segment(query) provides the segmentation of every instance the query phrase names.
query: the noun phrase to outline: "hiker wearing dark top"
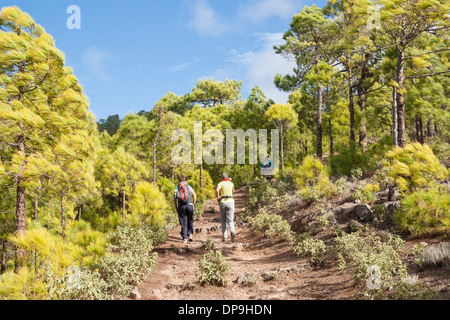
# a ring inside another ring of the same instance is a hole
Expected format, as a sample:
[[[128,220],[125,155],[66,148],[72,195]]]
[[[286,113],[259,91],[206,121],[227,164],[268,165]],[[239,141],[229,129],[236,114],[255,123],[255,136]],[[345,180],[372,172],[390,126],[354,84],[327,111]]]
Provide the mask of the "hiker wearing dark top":
[[[269,154],[266,159],[262,164],[261,169],[261,175],[267,178],[267,179],[271,179],[273,174],[273,166],[272,159],[271,161]]]
[[[229,227],[232,241],[234,242],[236,234],[234,222],[234,218],[235,206],[233,195],[234,185],[229,178],[227,173],[222,173],[222,181],[218,185],[216,189],[216,193],[219,204],[221,218],[222,236],[224,243],[228,237],[227,226]]]
[[[179,220],[181,227],[181,234],[184,243],[191,242],[193,241],[194,225],[193,227],[194,219],[194,206],[196,202],[197,198],[196,194],[192,187],[188,185],[188,184],[184,175],[178,175],[179,183],[174,191],[174,202],[175,208],[178,214]]]

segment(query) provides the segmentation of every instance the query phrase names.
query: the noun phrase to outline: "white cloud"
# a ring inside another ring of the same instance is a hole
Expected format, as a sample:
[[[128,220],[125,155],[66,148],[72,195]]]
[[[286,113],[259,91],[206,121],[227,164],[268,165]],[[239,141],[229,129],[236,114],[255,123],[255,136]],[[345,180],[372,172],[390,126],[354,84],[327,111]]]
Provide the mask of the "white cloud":
[[[196,64],[200,61],[198,58],[194,58],[190,61],[188,61],[175,66],[172,66],[169,70],[169,72],[173,73],[174,72],[178,72],[182,71],[187,68]]]
[[[225,23],[223,18],[218,16],[212,7],[204,0],[196,0],[190,5],[190,9],[193,16],[191,21],[187,25],[197,31],[201,36],[210,35],[217,36],[228,30],[229,26]]]
[[[242,53],[238,53],[236,50],[231,52],[232,56],[231,61],[240,65],[243,69],[242,71],[245,77],[244,81],[247,85],[252,87],[256,85],[260,87],[267,97],[272,99],[276,102],[286,103],[287,102],[289,94],[281,91],[274,85],[274,80],[276,73],[285,74],[291,73],[296,66],[294,62],[286,60],[282,57],[274,52],[273,46],[281,43],[283,34],[281,33],[268,33],[260,35],[261,48],[256,51],[249,51]]]
[[[88,69],[94,77],[103,81],[106,82],[113,80],[113,77],[108,73],[106,63],[110,61],[115,60],[115,57],[105,52],[94,47],[90,47],[90,48],[86,50],[82,57],[82,62]]]
[[[278,17],[283,19],[285,18],[292,17],[298,5],[298,1],[290,0],[253,0],[248,4],[241,7],[240,13],[241,17],[245,19],[249,19],[254,22],[261,22],[268,18],[273,16]]]
[[[227,79],[243,80],[243,98],[247,98],[246,94],[249,94],[251,89],[256,85],[263,91],[267,98],[273,99],[275,102],[284,103],[288,101],[289,94],[279,90],[274,83],[275,76],[278,72],[283,75],[287,74],[291,74],[296,66],[295,62],[286,60],[281,56],[275,53],[273,46],[283,42],[282,33],[267,33],[263,34],[258,34],[260,47],[254,50],[240,52],[237,50],[231,50],[225,65],[217,69],[207,76],[202,76],[201,79],[212,79],[220,81]]]

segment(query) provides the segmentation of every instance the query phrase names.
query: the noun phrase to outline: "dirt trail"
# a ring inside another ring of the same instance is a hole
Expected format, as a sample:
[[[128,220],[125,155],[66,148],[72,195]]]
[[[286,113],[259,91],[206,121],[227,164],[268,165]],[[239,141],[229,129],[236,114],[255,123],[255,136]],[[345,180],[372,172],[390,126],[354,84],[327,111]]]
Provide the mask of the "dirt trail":
[[[351,299],[354,291],[354,283],[350,275],[338,270],[336,263],[330,263],[317,270],[311,269],[306,262],[301,260],[294,254],[290,245],[285,242],[275,242],[255,234],[247,224],[237,226],[237,238],[234,244],[230,241],[222,243],[219,208],[216,200],[211,200],[206,204],[204,216],[194,223],[194,227],[197,231],[194,236],[194,242],[187,245],[183,243],[179,234],[180,230],[179,225],[169,233],[168,241],[154,250],[158,253],[157,264],[152,273],[138,288],[144,300],[254,300],[265,299],[269,300],[318,299]],[[227,277],[228,283],[226,287],[206,286],[199,285],[194,274],[198,262],[206,252],[201,246],[209,238],[213,238],[217,248],[221,250],[226,260],[231,263],[232,267]],[[245,210],[245,201],[248,191],[244,188],[237,191],[235,195],[236,207],[236,222],[240,222],[240,216]],[[257,282],[249,285],[242,281],[246,275]],[[214,226],[218,226],[217,230],[211,231]]]

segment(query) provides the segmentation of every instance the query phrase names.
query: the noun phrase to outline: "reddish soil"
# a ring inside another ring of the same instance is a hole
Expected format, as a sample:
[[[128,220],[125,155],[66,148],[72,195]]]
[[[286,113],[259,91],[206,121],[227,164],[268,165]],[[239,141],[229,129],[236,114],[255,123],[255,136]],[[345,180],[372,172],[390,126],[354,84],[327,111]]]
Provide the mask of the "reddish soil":
[[[194,227],[198,231],[194,236],[194,241],[186,245],[181,240],[179,227],[172,230],[167,241],[154,250],[158,253],[157,264],[152,273],[138,288],[144,300],[337,300],[352,300],[361,289],[356,285],[350,272],[339,270],[336,256],[327,256],[324,265],[316,268],[309,266],[306,259],[299,259],[287,242],[269,240],[255,233],[247,224],[237,227],[237,238],[235,242],[222,243],[218,203],[211,199],[206,205],[204,215],[194,223]],[[206,252],[202,246],[208,238],[213,239],[217,249],[221,250],[226,260],[233,265],[227,276],[228,283],[226,287],[208,286],[200,286],[194,274],[198,262]],[[418,273],[421,281],[434,288],[438,293],[438,299],[450,299],[450,292],[444,288],[450,289],[450,273],[442,268],[434,268]],[[246,189],[242,188],[236,194],[236,221],[240,221],[240,216],[245,210]],[[246,275],[253,275],[255,282],[251,284],[240,283],[237,279]],[[303,217],[312,215],[308,209],[301,209],[294,214]],[[413,240],[407,244],[411,247],[421,240]],[[214,226],[220,226],[216,231],[207,230]],[[323,234],[320,238],[331,238],[330,234]],[[277,277],[270,278],[269,274],[275,272]],[[410,265],[414,270],[414,264]]]

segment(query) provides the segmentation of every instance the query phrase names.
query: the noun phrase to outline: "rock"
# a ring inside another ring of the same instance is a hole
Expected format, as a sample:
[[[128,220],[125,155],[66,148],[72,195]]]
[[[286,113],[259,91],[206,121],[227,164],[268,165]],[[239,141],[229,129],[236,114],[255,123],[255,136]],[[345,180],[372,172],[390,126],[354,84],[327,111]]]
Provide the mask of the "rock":
[[[172,231],[175,227],[171,224],[167,224],[165,228],[165,231],[168,232]]]
[[[352,220],[348,223],[347,228],[348,226],[348,230],[351,234],[351,232],[355,232],[362,229],[364,226],[360,223],[354,220]]]
[[[336,208],[335,208],[332,210],[334,214],[345,215],[350,213],[354,211],[356,206],[358,206],[359,205],[355,203],[347,202]]]
[[[287,275],[288,274],[298,274],[303,272],[307,270],[308,266],[308,264],[301,264],[294,267],[290,267],[280,268],[278,272],[281,274]]]
[[[355,212],[360,221],[365,222],[370,222],[373,220],[374,216],[371,209],[369,205],[365,204],[363,205],[359,205],[355,207]]]
[[[131,292],[129,297],[134,300],[141,300],[142,298],[142,297],[137,287],[134,287]]]
[[[260,277],[256,274],[243,274],[239,276],[236,281],[238,285],[250,286],[255,285],[259,278]]]
[[[241,220],[237,222],[236,225],[236,226],[240,227],[244,226],[247,222]]]
[[[162,295],[160,291],[161,290],[156,289],[152,289],[151,292],[151,293],[155,299],[162,299]]]
[[[205,227],[201,227],[203,228],[197,228],[195,229],[195,233],[205,233],[209,230]]]
[[[284,294],[279,293],[281,294],[272,294],[261,297],[260,301],[261,300],[283,300],[285,296],[284,295]]]

